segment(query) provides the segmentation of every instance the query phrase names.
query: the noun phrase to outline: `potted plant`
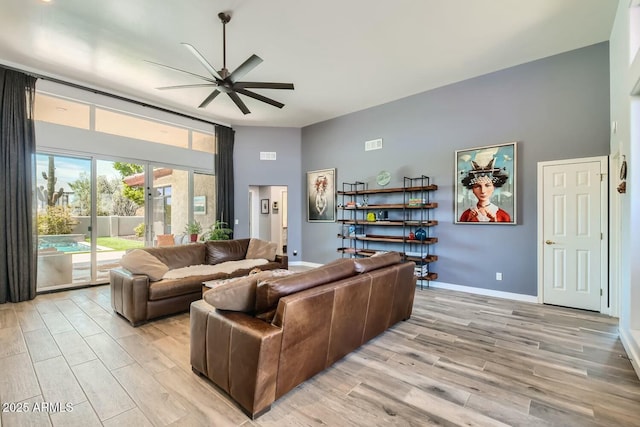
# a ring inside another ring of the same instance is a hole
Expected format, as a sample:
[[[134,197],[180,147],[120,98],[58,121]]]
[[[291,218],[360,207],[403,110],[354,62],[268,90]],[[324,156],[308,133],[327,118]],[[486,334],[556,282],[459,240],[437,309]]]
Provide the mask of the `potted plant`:
[[[233,233],[233,230],[227,227],[228,224],[225,222],[217,220],[214,224],[212,224],[207,232],[203,236],[203,240],[230,240]]]
[[[196,242],[198,238],[198,234],[202,232],[202,228],[201,224],[197,221],[193,221],[186,224],[185,228],[185,232],[190,235],[190,241],[192,242]]]

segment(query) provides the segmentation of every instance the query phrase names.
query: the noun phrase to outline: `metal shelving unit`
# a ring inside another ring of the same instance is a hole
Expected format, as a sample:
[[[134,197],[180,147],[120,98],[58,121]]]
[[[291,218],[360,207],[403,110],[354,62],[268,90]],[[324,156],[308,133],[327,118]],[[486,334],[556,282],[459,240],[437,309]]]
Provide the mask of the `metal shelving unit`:
[[[439,240],[433,236],[432,228],[438,223],[432,217],[432,210],[438,207],[432,200],[432,194],[438,187],[431,184],[429,177],[422,175],[415,178],[404,177],[403,187],[369,189],[365,182],[342,183],[342,190],[338,192],[338,202],[340,229],[338,236],[342,243],[338,250],[343,256],[356,257],[364,257],[374,255],[377,251],[392,250],[400,252],[404,259],[416,263],[416,273],[422,289],[423,283],[437,279],[437,273],[430,271],[429,264],[437,260],[437,256],[433,254],[432,246]]]

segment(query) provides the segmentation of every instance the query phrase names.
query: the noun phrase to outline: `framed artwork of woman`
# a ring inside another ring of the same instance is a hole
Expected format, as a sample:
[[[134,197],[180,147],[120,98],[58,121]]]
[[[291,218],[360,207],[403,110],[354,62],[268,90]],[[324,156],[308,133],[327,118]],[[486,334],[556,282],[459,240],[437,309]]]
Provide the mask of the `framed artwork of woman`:
[[[516,224],[516,142],[455,151],[456,183],[455,181],[455,224]]]
[[[336,180],[336,169],[319,170],[307,172],[307,190],[308,222],[334,222],[336,219],[336,207],[335,203],[336,197]]]

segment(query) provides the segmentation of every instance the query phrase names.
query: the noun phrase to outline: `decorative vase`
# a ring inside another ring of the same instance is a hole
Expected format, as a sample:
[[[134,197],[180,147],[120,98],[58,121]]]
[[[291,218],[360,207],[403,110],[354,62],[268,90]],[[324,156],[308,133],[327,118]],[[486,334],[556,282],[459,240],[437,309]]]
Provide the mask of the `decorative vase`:
[[[421,241],[425,241],[427,237],[425,229],[419,228],[417,230],[416,228],[415,235],[416,239],[420,240]]]

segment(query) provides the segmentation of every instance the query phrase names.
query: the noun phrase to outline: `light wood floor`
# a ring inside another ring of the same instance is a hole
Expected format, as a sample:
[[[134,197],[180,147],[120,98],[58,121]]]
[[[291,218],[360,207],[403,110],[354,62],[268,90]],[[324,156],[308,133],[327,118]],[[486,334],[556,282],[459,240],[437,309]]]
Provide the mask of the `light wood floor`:
[[[412,319],[399,324],[277,401],[268,413],[252,422],[223,393],[190,371],[188,313],[160,320],[135,328],[111,312],[108,285],[85,289],[38,296],[33,302],[0,305],[0,400],[4,410],[30,409],[29,413],[1,412],[1,427],[53,425],[58,426],[298,426],[416,426],[433,425],[456,426],[514,425],[531,426],[640,426],[640,384],[617,336],[616,319],[585,312],[434,289],[417,290]],[[42,411],[42,403],[72,405],[72,412]]]

